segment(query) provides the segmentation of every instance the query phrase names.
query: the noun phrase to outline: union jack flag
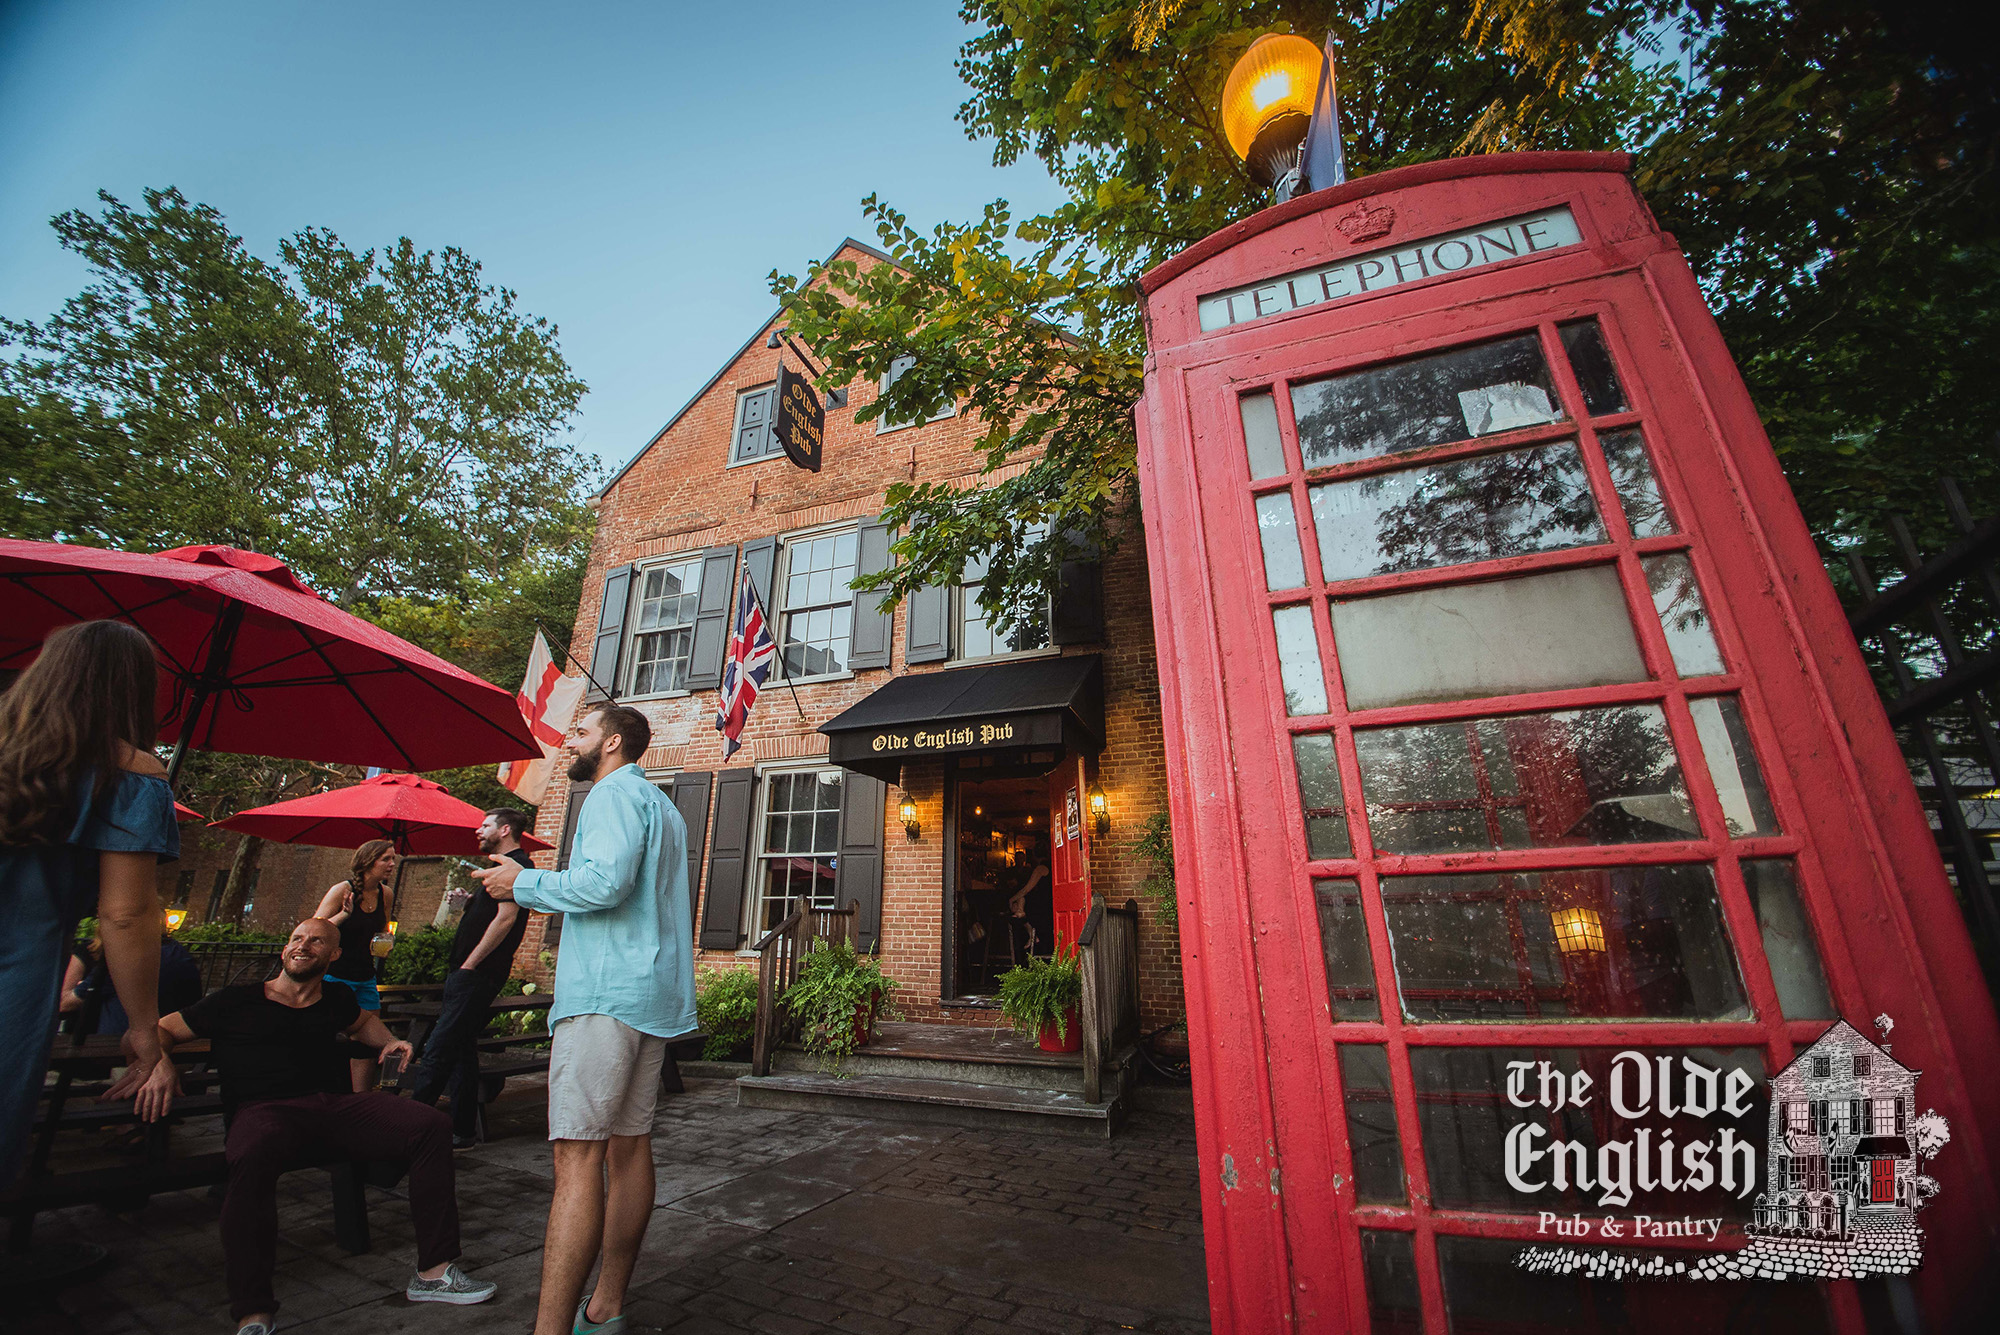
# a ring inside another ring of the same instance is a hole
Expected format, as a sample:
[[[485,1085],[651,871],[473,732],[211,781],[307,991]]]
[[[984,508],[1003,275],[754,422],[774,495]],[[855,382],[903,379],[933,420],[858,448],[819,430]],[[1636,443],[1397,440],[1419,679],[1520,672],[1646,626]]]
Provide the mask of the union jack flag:
[[[741,747],[740,738],[751,709],[771,669],[777,649],[747,570],[743,579],[733,633],[728,648],[715,726],[725,736],[725,760]]]

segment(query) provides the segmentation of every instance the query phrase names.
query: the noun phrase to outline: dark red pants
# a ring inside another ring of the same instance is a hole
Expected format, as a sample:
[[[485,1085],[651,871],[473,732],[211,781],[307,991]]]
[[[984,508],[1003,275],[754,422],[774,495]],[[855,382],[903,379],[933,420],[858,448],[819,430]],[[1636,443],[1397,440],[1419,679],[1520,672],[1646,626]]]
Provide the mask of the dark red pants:
[[[458,1258],[461,1249],[449,1118],[441,1112],[386,1093],[309,1096],[247,1103],[232,1115],[226,1142],[228,1186],[220,1220],[232,1318],[278,1310],[272,1287],[278,1229],[276,1187],[281,1174],[332,1153],[364,1160],[408,1161],[408,1195],[418,1244],[417,1269],[426,1269]]]

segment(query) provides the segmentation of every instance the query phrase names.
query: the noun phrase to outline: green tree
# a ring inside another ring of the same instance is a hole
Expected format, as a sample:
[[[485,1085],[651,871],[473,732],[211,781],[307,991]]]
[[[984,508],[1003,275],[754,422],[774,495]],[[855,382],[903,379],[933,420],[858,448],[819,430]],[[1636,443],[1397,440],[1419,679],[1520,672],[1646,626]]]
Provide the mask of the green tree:
[[[1854,0],[1452,0],[1448,3],[1173,0],[965,0],[961,124],[1005,165],[1032,153],[1067,190],[1065,205],[1018,224],[1000,202],[976,221],[920,231],[874,195],[863,202],[896,266],[816,265],[799,278],[771,275],[793,327],[828,363],[825,388],[884,373],[902,355],[917,363],[858,418],[911,417],[959,400],[980,424],[989,471],[1030,457],[1028,469],[981,492],[904,483],[888,493],[902,562],[874,582],[895,595],[954,578],[968,556],[997,551],[981,598],[993,612],[1023,605],[1076,544],[1116,540],[1129,497],[1143,341],[1135,279],[1148,267],[1270,201],[1230,151],[1216,119],[1221,85],[1236,58],[1261,34],[1286,30],[1338,37],[1345,150],[1353,175],[1463,153],[1534,149],[1631,149],[1641,192],[1690,253],[1815,529],[1832,539],[1870,507],[1917,504],[1937,471],[1993,480],[1995,279],[1993,58],[1958,39],[1957,4],[1873,5]],[[1024,529],[1046,522],[1057,540],[1024,551]]]

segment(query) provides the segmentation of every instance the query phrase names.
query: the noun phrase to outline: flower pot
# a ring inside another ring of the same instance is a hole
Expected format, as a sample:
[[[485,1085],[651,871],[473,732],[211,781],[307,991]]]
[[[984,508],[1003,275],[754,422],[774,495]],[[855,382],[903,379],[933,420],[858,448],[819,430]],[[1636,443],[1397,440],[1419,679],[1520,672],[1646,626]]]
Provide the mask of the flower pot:
[[[1062,1053],[1081,1051],[1083,1039],[1078,1008],[1072,1007],[1064,1015],[1064,1030],[1066,1037],[1059,1036],[1057,1026],[1052,1022],[1044,1023],[1039,1031],[1038,1046],[1043,1051]]]
[[[880,996],[876,993],[865,1003],[857,1005],[854,1017],[854,1043],[856,1048],[866,1046],[872,1038]]]

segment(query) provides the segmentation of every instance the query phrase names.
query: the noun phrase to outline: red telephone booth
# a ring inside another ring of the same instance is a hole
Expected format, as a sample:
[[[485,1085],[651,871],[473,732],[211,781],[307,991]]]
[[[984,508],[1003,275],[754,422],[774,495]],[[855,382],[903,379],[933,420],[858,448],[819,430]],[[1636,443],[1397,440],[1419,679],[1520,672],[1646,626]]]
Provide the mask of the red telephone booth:
[[[1782,473],[1685,261],[1630,187],[1624,155],[1527,153],[1408,167],[1287,201],[1209,238],[1145,276],[1151,338],[1140,447],[1178,866],[1212,1305],[1217,1331],[1867,1329],[1917,1300],[1933,1330],[1967,1325],[1987,1290],[1999,1219],[1992,1159],[2000,1097],[2000,1031],[1906,768]],[[1668,1071],[1706,1071],[1757,1090],[1840,1017],[1864,1032],[1890,1015],[1895,1061],[1922,1073],[1916,1106],[1945,1114],[1954,1138],[1928,1168],[1943,1190],[1921,1215],[1925,1262],[1908,1280],[1596,1283],[1517,1269],[1522,1246],[1569,1243],[1550,1222],[1683,1218],[1669,1237],[1589,1232],[1588,1244],[1683,1258],[1743,1247],[1757,1198],[1820,1186],[1873,1197],[1869,1163],[1766,1152],[1768,1105],[1675,1120],[1641,1133],[1598,1099],[1563,1105],[1562,1091],[1605,1090],[1625,1050]],[[1528,1196],[1502,1168],[1512,1136],[1543,1135],[1572,1144],[1571,1176]],[[1716,1138],[1732,1176],[1691,1197],[1693,1178],[1646,1158],[1670,1136]],[[1638,1144],[1639,1182],[1618,1202],[1602,1146]],[[1522,1113],[1516,1071],[1556,1097]],[[1579,1185],[1593,1151],[1602,1193]]]

